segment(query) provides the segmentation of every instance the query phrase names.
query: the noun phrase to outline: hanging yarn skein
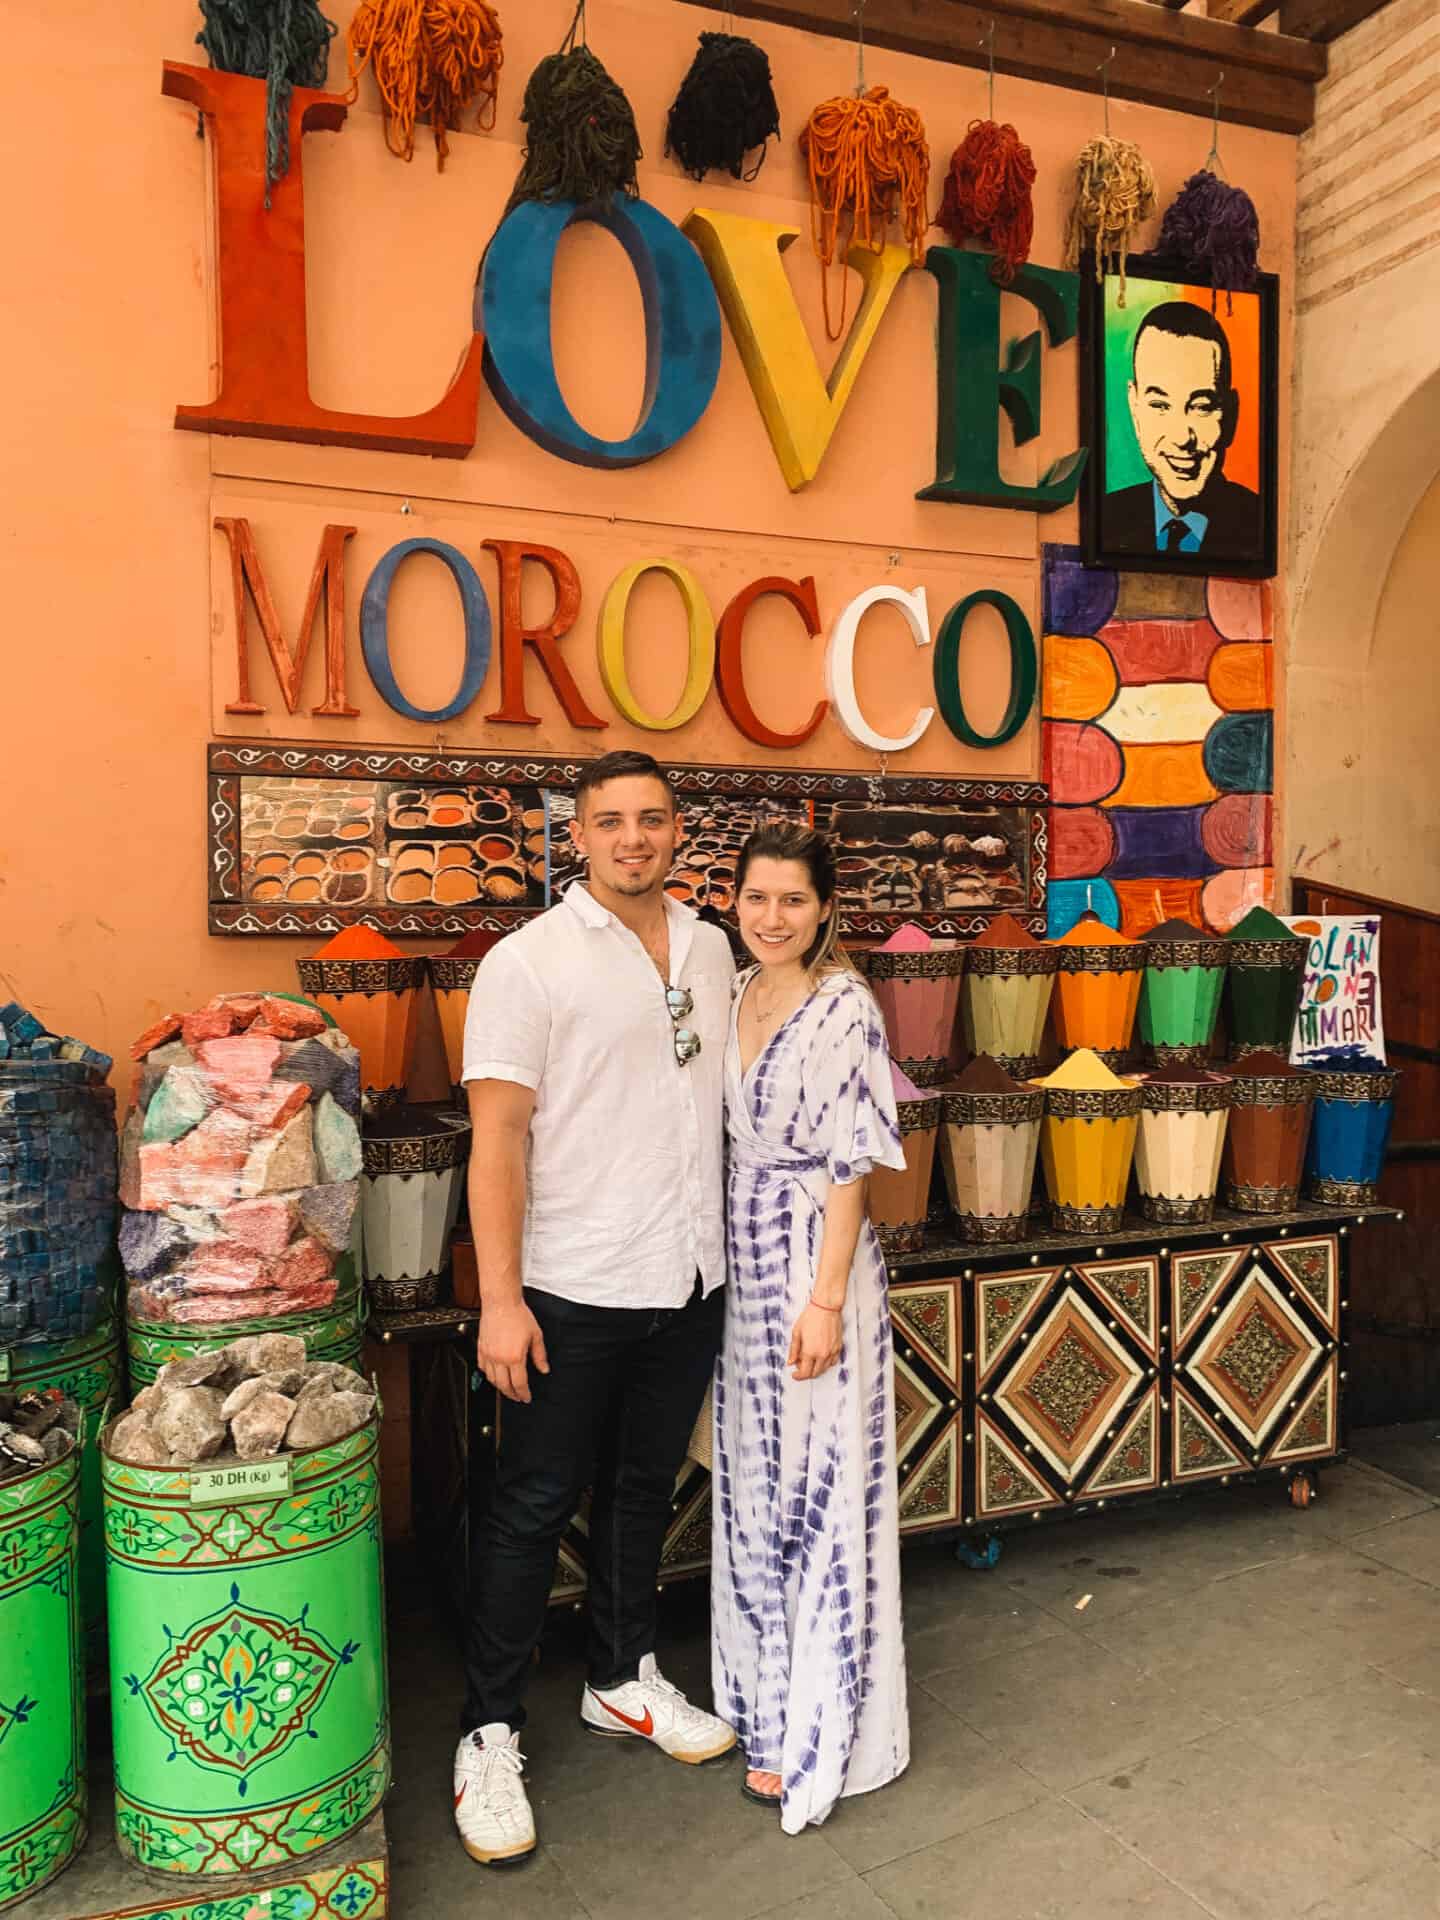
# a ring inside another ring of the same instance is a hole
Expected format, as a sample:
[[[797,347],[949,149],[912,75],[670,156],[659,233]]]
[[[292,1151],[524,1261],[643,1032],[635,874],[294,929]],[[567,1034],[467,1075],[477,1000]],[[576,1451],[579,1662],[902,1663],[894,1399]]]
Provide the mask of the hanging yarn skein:
[[[822,288],[827,338],[837,340],[845,330],[848,287],[843,264],[851,244],[881,252],[890,219],[898,217],[915,262],[923,260],[929,218],[927,207],[929,152],[923,123],[916,111],[892,100],[887,87],[877,86],[855,96],[837,96],[816,106],[799,138],[810,177],[812,242],[823,269]],[[829,270],[838,257],[842,264],[842,300],[838,325],[831,325]]]
[[[992,251],[991,278],[999,285],[1010,285],[1018,268],[1029,258],[1034,226],[1032,189],[1037,174],[1033,156],[1012,125],[988,119],[973,121],[952,157],[936,222],[957,246],[972,238],[982,242]]]
[[[1192,174],[1164,214],[1157,250],[1179,262],[1191,278],[1212,288],[1212,311],[1216,289],[1227,293],[1227,311],[1231,311],[1230,293],[1254,288],[1258,279],[1259,219],[1252,199],[1242,188],[1233,187],[1208,168]]]
[[[527,82],[521,116],[528,130],[523,164],[505,211],[526,200],[594,202],[621,191],[630,197],[639,197],[637,169],[642,152],[634,115],[627,97],[584,41],[585,0],[580,0],[560,51],[541,60]]]
[[[1114,266],[1120,277],[1118,305],[1125,305],[1125,266],[1133,235],[1138,226],[1153,215],[1156,205],[1155,181],[1149,164],[1136,144],[1105,134],[1088,143],[1077,159],[1076,190],[1067,225],[1066,266],[1075,267],[1085,246],[1094,248],[1096,280],[1101,279],[1108,264]]]
[[[502,35],[498,16],[487,0],[361,0],[346,35],[351,99],[358,96],[360,75],[369,65],[381,96],[387,147],[407,163],[414,155],[416,121],[428,120],[433,130],[438,170],[443,170],[448,151],[447,132],[460,129],[465,112],[476,99],[480,102],[477,125],[485,131],[493,126],[502,54]]]
[[[697,52],[669,110],[665,153],[677,157],[688,175],[700,182],[711,169],[728,172],[735,180],[754,181],[763,164],[768,140],[779,135],[780,125],[768,57],[759,45],[745,37],[717,32],[701,32]],[[748,172],[745,166],[746,155],[760,149]]]
[[[267,81],[265,206],[270,207],[270,185],[288,172],[290,158],[289,115],[293,87],[321,88],[326,80],[330,39],[336,34],[336,25],[321,13],[316,0],[198,0],[205,23],[196,38],[213,68]]]

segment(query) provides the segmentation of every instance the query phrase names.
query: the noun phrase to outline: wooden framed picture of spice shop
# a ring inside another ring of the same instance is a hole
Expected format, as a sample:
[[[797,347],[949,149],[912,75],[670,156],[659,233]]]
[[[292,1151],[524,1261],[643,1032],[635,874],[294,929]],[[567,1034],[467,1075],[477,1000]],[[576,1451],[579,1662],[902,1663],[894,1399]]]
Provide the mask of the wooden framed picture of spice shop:
[[[208,748],[207,812],[210,931],[233,934],[322,934],[360,921],[400,936],[504,931],[554,903],[587,870],[569,832],[574,784],[584,763],[558,757],[414,752],[225,742]],[[732,918],[739,848],[754,828],[776,818],[821,828],[835,843],[842,926],[852,936],[880,940],[910,919],[940,938],[971,938],[999,913],[1013,914],[1039,935],[1045,926],[1048,787],[1012,778],[993,782],[805,769],[673,764],[669,768],[684,828],[666,890],[696,909]]]
[[[1082,419],[1089,457],[1081,517],[1086,562],[1119,570],[1266,578],[1276,572],[1278,440],[1278,296],[1276,276],[1261,274],[1252,290],[1228,292],[1195,283],[1174,263],[1154,255],[1130,259],[1124,275],[1108,272],[1098,279],[1088,262],[1081,272]]]

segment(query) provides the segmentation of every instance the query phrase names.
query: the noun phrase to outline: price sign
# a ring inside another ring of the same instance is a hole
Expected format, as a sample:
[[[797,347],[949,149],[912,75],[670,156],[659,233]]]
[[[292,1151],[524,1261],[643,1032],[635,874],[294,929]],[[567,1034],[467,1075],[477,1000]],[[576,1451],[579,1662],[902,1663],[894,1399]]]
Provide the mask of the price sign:
[[[195,1469],[190,1476],[190,1503],[193,1508],[237,1503],[242,1501],[288,1495],[291,1490],[292,1461],[288,1455],[260,1461],[228,1463],[218,1467]]]

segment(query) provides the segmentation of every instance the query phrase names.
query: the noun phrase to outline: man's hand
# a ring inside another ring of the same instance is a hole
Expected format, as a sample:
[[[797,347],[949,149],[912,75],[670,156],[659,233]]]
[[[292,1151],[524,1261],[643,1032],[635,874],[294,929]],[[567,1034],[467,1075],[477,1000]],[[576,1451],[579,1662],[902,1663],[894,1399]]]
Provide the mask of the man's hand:
[[[538,1372],[546,1374],[550,1371],[543,1335],[535,1316],[523,1301],[483,1306],[477,1342],[478,1364],[486,1379],[506,1398],[528,1404],[531,1399],[528,1366],[533,1363]]]

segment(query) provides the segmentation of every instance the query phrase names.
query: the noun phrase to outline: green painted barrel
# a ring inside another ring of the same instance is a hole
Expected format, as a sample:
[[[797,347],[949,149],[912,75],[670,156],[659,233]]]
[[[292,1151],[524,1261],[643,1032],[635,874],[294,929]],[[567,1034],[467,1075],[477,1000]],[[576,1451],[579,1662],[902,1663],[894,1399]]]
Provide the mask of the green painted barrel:
[[[37,1389],[58,1389],[81,1407],[83,1417],[80,1474],[79,1598],[88,1659],[92,1671],[104,1668],[105,1571],[99,1439],[110,1409],[118,1409],[123,1391],[123,1366],[119,1327],[113,1318],[107,1318],[93,1333],[69,1342],[16,1347],[10,1351],[9,1386],[18,1394]]]
[[[197,1325],[166,1322],[131,1322],[127,1328],[129,1375],[134,1390],[151,1383],[165,1362],[213,1350],[245,1335],[272,1333],[298,1334],[304,1336],[310,1360],[335,1362],[358,1368],[363,1344],[366,1304],[351,1267],[342,1263],[341,1271],[347,1275],[331,1308],[309,1315]]]
[[[103,1468],[117,1838],[122,1850],[143,1869],[176,1875],[241,1876],[305,1861],[360,1826],[377,1809],[390,1781],[390,1760],[378,1473],[378,1419],[332,1445],[224,1471],[250,1475],[250,1491],[221,1492],[216,1504],[197,1504],[209,1475],[135,1465],[114,1458],[104,1437]],[[289,1464],[290,1491],[263,1490],[258,1481]]]
[[[73,1449],[67,1458],[0,1485],[0,1910],[22,1900],[62,1871],[79,1851],[86,1834],[86,1801],[83,1639],[78,1590],[80,1454]]]

